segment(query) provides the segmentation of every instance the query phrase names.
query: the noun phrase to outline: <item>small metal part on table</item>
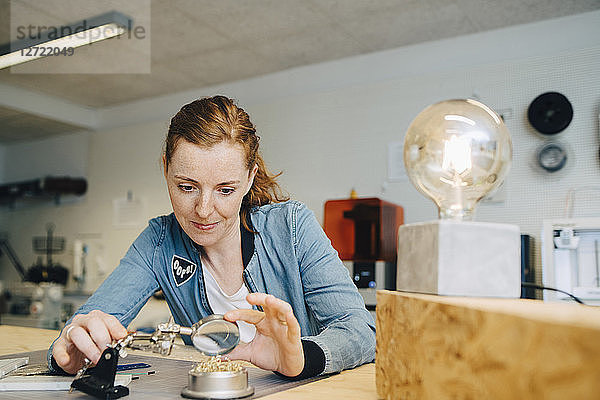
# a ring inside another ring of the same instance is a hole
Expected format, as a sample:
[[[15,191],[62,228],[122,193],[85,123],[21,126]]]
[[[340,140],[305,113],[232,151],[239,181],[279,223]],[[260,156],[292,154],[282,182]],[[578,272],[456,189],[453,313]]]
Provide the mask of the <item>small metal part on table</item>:
[[[40,364],[32,364],[21,367],[9,373],[8,376],[35,376],[56,375],[49,371],[48,364],[46,363],[42,363]]]
[[[20,367],[29,364],[29,357],[22,357],[20,358],[16,358],[0,360],[0,378],[4,377],[4,376]]]

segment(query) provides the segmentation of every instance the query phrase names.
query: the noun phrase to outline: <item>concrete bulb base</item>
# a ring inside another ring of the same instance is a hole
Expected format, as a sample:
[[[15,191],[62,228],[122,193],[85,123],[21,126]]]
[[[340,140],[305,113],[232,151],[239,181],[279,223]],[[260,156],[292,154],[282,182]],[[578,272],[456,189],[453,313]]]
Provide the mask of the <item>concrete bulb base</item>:
[[[466,221],[438,220],[429,222],[402,225],[398,230],[397,290],[441,295],[518,298],[521,292],[520,229],[515,225]]]

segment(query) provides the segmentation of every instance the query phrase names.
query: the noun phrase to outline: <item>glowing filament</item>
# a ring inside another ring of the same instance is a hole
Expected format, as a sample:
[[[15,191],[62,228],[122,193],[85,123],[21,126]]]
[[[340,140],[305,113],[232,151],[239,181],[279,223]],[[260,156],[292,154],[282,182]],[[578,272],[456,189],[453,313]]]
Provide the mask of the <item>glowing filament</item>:
[[[442,169],[453,174],[462,174],[466,171],[470,170],[472,167],[470,138],[466,137],[457,137],[456,135],[452,135],[449,141],[448,140],[444,141],[444,152],[443,156]]]

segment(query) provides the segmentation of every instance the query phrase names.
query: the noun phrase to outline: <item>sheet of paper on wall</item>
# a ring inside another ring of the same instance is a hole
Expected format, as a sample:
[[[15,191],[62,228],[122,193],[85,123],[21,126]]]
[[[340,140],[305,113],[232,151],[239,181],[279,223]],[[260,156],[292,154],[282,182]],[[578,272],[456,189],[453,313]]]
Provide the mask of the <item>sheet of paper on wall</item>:
[[[404,141],[394,141],[388,143],[388,182],[399,182],[408,181],[408,177],[405,168],[403,158],[403,149]]]
[[[116,228],[131,228],[140,226],[145,223],[145,203],[143,199],[135,198],[129,191],[127,197],[114,199],[113,202],[113,226]]]

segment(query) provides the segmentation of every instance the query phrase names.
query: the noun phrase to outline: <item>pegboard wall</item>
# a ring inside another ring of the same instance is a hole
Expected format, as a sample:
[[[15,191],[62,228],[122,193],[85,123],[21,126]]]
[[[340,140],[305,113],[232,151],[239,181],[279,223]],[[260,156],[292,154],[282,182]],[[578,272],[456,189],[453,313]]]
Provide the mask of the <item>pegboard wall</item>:
[[[512,109],[512,118],[506,120],[506,124],[512,134],[514,151],[512,168],[506,183],[506,198],[503,204],[482,204],[478,211],[478,219],[518,224],[523,232],[535,237],[536,270],[537,280],[541,283],[541,238],[542,220],[569,217],[600,217],[600,164],[599,159],[600,137],[599,129],[600,91],[600,48],[570,52],[550,57],[542,57],[504,65],[505,82],[492,90],[496,93],[490,93],[491,103],[497,109]],[[561,133],[548,137],[538,133],[527,121],[527,109],[531,101],[540,94],[549,91],[556,91],[565,95],[570,101],[574,109],[574,116],[570,125]],[[540,146],[550,141],[561,143],[567,150],[568,158],[566,167],[554,173],[543,172],[537,165],[536,154]],[[478,79],[484,79],[486,71],[473,74]],[[567,210],[569,199],[572,208]]]
[[[404,79],[348,88],[256,107],[253,111],[263,138],[262,146],[267,161],[275,171],[284,170],[281,180],[293,197],[305,202],[322,218],[322,208],[325,200],[347,197],[352,187],[363,197],[375,196],[404,206],[406,223],[436,219],[437,211],[433,203],[418,193],[408,181],[390,182],[387,178],[387,147],[390,142],[402,140],[411,120],[429,104],[452,98],[476,98],[505,116],[505,122],[512,136],[514,153],[512,166],[500,202],[481,203],[476,211],[476,220],[516,224],[535,239],[536,274],[541,283],[541,232],[543,219],[564,217],[568,192],[574,192],[576,200],[572,215],[576,217],[600,216],[600,192],[588,188],[600,188],[599,138],[600,72],[600,46],[531,58],[524,58],[440,73],[410,76]],[[551,138],[567,146],[569,156],[567,167],[553,174],[544,173],[535,165],[536,149],[550,139],[536,132],[527,121],[527,108],[534,98],[547,91],[562,92],[574,107],[574,116],[569,128]]]

